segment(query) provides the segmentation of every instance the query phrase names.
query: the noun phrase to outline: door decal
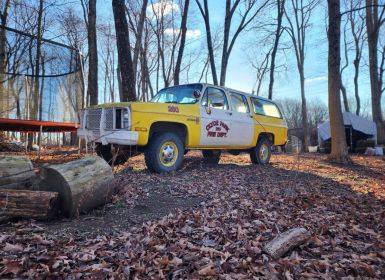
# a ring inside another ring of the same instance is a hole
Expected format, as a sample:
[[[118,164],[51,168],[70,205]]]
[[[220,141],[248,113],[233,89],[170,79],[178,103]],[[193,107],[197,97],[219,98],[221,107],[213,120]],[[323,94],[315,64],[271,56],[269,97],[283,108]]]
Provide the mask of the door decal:
[[[215,120],[206,125],[207,135],[207,137],[218,137],[220,138],[227,137],[227,134],[230,129],[228,125],[225,122],[217,120]]]

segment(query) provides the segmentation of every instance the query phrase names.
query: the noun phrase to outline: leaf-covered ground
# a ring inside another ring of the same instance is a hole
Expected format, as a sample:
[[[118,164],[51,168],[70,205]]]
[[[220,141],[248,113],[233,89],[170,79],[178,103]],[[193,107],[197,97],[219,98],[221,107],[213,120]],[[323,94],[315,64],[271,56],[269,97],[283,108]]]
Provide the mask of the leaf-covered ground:
[[[66,236],[58,223],[41,223],[24,221],[8,225],[0,236],[0,277],[56,278],[60,277],[72,279],[82,278],[173,279],[202,279],[210,277],[214,279],[278,279],[364,277],[385,278],[385,161],[381,158],[353,156],[354,165],[347,167],[327,164],[321,155],[274,155],[270,166],[253,166],[246,155],[235,156],[225,155],[218,166],[205,165],[197,152],[189,152],[182,169],[174,174],[152,175],[146,171],[141,155],[133,158],[125,165],[115,169],[118,187],[113,205],[100,210],[104,217],[121,208],[127,208],[127,220],[120,219],[119,223],[126,221],[127,227],[118,226],[114,231],[98,231],[98,235],[92,234],[93,228],[114,227],[103,220],[93,220],[92,214],[82,216],[73,222],[62,221],[63,227],[77,225],[80,231],[70,230]],[[307,228],[313,234],[309,241],[275,261],[263,252],[263,246],[281,232],[299,226]],[[146,210],[150,215],[142,215]],[[135,211],[139,213],[136,220]]]

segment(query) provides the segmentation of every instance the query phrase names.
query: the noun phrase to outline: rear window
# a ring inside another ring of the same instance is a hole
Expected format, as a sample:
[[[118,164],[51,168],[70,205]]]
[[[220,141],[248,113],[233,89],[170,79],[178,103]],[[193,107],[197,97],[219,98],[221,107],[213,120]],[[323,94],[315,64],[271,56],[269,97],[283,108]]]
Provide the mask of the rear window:
[[[252,103],[253,105],[253,109],[256,114],[263,115],[271,117],[282,118],[282,116],[279,109],[275,103],[265,100],[256,98],[251,98]]]

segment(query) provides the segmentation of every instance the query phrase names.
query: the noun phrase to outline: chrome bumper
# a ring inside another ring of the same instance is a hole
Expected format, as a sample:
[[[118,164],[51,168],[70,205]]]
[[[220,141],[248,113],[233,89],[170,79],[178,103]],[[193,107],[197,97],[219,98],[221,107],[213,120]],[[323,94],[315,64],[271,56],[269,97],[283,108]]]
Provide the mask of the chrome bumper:
[[[121,130],[111,131],[105,131],[105,129],[101,135],[99,131],[95,131],[84,129],[78,129],[77,133],[80,138],[85,140],[89,142],[98,142],[104,145],[110,144],[129,145],[136,145],[138,142],[138,136],[139,138],[138,132],[132,131]]]

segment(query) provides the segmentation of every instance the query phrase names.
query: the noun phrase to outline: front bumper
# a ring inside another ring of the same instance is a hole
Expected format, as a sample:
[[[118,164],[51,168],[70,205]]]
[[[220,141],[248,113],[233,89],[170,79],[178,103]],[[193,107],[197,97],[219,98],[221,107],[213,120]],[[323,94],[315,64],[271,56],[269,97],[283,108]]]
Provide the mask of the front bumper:
[[[104,145],[110,144],[129,145],[137,145],[139,136],[138,132],[132,131],[122,130],[108,131],[103,131],[102,135],[99,131],[94,131],[85,129],[78,129],[77,133],[80,139],[84,139],[89,142],[98,142]]]

